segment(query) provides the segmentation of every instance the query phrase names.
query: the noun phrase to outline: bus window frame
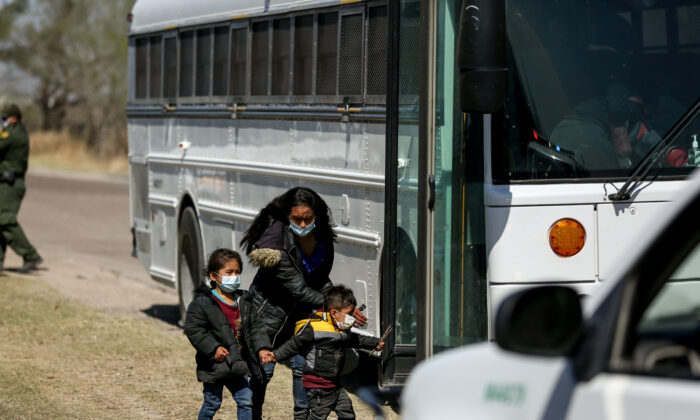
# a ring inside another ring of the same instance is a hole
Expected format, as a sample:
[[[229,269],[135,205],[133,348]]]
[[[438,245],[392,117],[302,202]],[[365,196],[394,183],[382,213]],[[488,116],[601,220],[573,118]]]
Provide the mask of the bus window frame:
[[[194,91],[192,98],[207,98],[211,103],[213,83],[213,53],[214,25],[205,25],[203,26],[197,26],[195,29],[194,58],[194,81],[193,85]],[[198,84],[200,80],[199,76],[200,70],[199,55],[200,39],[200,33],[204,32],[208,32],[209,40],[208,44],[209,52],[208,50],[209,68],[208,74],[209,80],[207,94],[199,96],[197,91],[199,87]]]
[[[214,36],[214,28],[222,25],[219,23],[212,23],[214,24],[199,25],[181,28],[179,33],[193,31],[194,35],[193,40],[193,80],[192,85],[193,95],[189,96],[180,96],[178,89],[177,105],[193,105],[217,103],[224,103],[226,96],[215,96],[211,95],[213,87],[213,58]],[[198,95],[196,90],[199,70],[197,61],[198,55],[198,32],[208,29],[210,33],[209,48],[210,68],[209,95]],[[178,47],[178,74],[180,68],[181,46],[179,42]],[[178,76],[178,84],[180,78]]]
[[[361,6],[340,8],[338,11],[337,44],[336,67],[336,92],[335,99],[338,104],[344,103],[355,104],[361,104],[365,102],[366,92],[366,86],[365,82],[366,74],[366,65],[367,19],[367,7],[363,5]],[[359,95],[342,95],[340,92],[340,65],[342,28],[343,18],[352,15],[359,15],[362,21],[360,39],[361,37],[361,66],[362,70],[361,79],[361,89]]]
[[[292,103],[293,81],[293,61],[294,57],[293,44],[294,33],[293,18],[288,14],[271,16],[269,23],[269,52],[268,63],[269,67],[268,92],[267,98],[274,103]],[[286,94],[272,94],[273,88],[275,42],[275,22],[289,20],[288,38],[287,45],[289,54],[288,59],[287,71],[288,75],[288,86]]]
[[[149,98],[150,88],[150,38],[156,34],[151,34],[147,33],[131,38],[130,46],[133,47],[134,60],[133,61],[133,67],[131,71],[133,75],[133,88],[130,93],[129,98],[134,104],[143,105],[151,104],[152,102],[151,98]],[[146,42],[145,61],[145,97],[137,97],[138,79],[137,67],[138,53],[137,44],[142,40]]]
[[[317,58],[318,16],[318,10],[306,10],[292,14],[291,35],[292,40],[291,47],[291,60],[290,100],[292,104],[312,104],[318,102],[316,93],[316,70]],[[305,95],[300,95],[294,94],[295,84],[295,77],[294,66],[296,55],[296,18],[305,16],[312,16],[312,43],[311,47],[312,51],[311,68],[311,94]]]
[[[228,54],[229,58],[228,63],[228,87],[227,91],[226,102],[232,103],[245,102],[250,97],[250,91],[251,53],[251,49],[249,46],[252,41],[252,33],[249,19],[246,18],[232,21],[229,26],[229,49]],[[246,55],[245,70],[244,95],[232,95],[231,90],[231,67],[233,57],[231,53],[232,43],[232,35],[234,30],[238,30],[244,28],[246,37],[246,43],[245,47]]]
[[[211,52],[212,74],[210,91],[211,93],[210,97],[215,99],[219,98],[224,100],[228,99],[230,92],[230,87],[231,49],[231,31],[232,33],[231,25],[224,22],[219,24],[215,24],[212,28],[212,47]],[[225,82],[224,95],[214,95],[214,87],[215,80],[214,75],[214,71],[216,64],[215,60],[216,42],[216,29],[226,29],[226,55]]]
[[[179,83],[180,71],[179,67],[180,57],[179,31],[175,30],[162,32],[162,41],[163,45],[162,58],[162,66],[161,68],[163,73],[161,79],[161,93],[160,102],[169,105],[177,103],[179,95]],[[165,84],[166,64],[165,60],[166,54],[166,50],[165,46],[167,39],[175,39],[175,83],[175,95],[171,97],[165,97]]]
[[[249,19],[248,38],[249,42],[247,46],[248,54],[248,61],[247,66],[249,69],[249,77],[247,81],[247,95],[248,103],[259,104],[265,104],[276,103],[270,100],[271,83],[272,47],[272,25],[274,18],[271,16],[266,16],[264,17]],[[252,89],[252,72],[253,44],[254,24],[263,22],[267,22],[267,49],[268,53],[267,58],[267,63],[266,92],[264,95],[253,94]]]
[[[385,93],[383,95],[371,94],[373,95],[368,94],[368,83],[367,79],[368,75],[369,51],[369,39],[370,17],[370,9],[384,7],[386,10],[386,27],[387,31],[389,27],[389,7],[388,2],[372,2],[367,4],[365,9],[364,32],[364,61],[363,84],[363,91],[364,103],[369,105],[386,104],[386,94],[388,87],[388,77],[385,81],[384,88]],[[388,68],[388,59],[390,43],[390,40],[387,36],[386,43],[386,57],[387,61],[385,67]]]

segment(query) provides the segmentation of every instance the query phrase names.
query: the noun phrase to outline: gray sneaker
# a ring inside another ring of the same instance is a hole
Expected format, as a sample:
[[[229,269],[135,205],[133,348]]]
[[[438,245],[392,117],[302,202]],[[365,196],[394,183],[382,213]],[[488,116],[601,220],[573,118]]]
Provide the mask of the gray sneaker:
[[[38,266],[42,263],[43,263],[43,259],[41,257],[37,257],[39,258],[33,260],[25,261],[23,265],[18,271],[20,273],[27,273],[33,270],[37,269]]]

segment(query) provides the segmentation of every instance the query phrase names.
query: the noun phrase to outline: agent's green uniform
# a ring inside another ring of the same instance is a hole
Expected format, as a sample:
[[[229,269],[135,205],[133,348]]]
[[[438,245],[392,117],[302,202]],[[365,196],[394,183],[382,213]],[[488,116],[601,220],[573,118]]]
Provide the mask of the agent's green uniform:
[[[36,260],[40,258],[35,248],[31,245],[18,222],[17,217],[21,202],[25,192],[25,184],[24,177],[27,167],[29,148],[29,140],[25,128],[20,121],[3,129],[0,133],[0,174],[11,171],[15,177],[14,182],[0,181],[0,269],[3,263],[7,244],[26,262]]]

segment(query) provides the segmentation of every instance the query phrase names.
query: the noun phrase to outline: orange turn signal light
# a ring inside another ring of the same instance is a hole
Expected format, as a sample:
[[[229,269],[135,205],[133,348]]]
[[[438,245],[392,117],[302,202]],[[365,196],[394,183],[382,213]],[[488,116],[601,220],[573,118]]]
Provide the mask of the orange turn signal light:
[[[557,221],[550,227],[549,234],[549,242],[554,253],[562,257],[569,257],[577,254],[584,246],[586,238],[586,233],[582,224],[575,220],[570,218],[565,218]]]

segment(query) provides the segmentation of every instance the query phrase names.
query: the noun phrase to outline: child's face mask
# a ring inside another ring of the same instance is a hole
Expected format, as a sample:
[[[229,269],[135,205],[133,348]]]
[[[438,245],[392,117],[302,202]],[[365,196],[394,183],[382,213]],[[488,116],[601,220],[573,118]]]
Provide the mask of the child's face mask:
[[[232,292],[238,289],[241,284],[241,280],[239,275],[229,276],[222,276],[217,273],[213,273],[220,277],[222,281],[218,284],[221,290],[225,292]]]
[[[338,311],[335,313],[344,317],[342,321],[340,321],[336,318],[335,320],[337,325],[339,329],[343,330],[347,330],[351,328],[354,324],[356,320],[352,315],[348,314],[344,314]]]

